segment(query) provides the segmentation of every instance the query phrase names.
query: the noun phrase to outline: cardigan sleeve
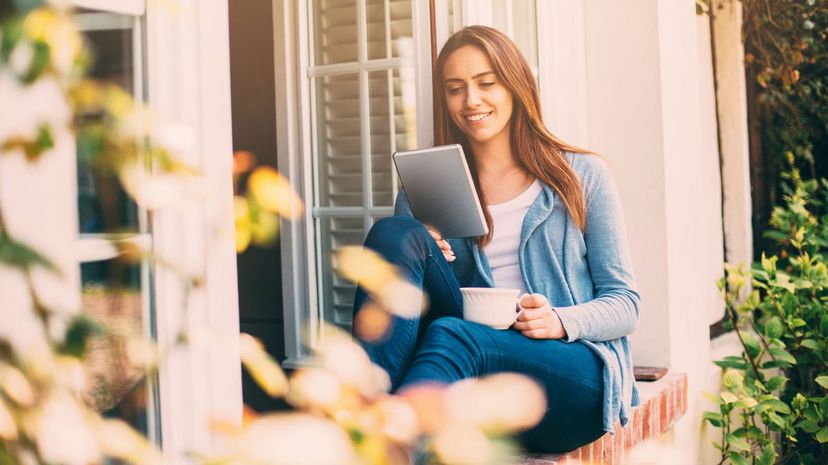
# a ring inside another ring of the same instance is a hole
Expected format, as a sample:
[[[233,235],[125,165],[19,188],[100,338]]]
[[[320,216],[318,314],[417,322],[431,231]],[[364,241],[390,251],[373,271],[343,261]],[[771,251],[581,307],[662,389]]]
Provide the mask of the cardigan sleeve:
[[[554,308],[567,334],[566,341],[584,340],[595,341],[606,341],[629,335],[636,327],[638,322],[640,298],[634,280],[621,203],[610,170],[602,160],[596,158],[590,161],[591,168],[589,177],[583,180],[585,190],[587,218],[584,233],[586,248],[586,258],[593,285],[593,300],[571,306]]]

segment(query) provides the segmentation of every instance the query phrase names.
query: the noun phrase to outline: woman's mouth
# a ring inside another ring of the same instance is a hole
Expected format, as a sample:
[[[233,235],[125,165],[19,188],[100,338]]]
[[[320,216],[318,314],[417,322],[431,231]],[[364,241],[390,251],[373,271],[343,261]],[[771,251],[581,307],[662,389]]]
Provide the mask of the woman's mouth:
[[[493,113],[493,111],[488,111],[490,112],[482,113],[467,114],[463,116],[467,121],[472,122],[477,122],[481,121],[485,119]]]

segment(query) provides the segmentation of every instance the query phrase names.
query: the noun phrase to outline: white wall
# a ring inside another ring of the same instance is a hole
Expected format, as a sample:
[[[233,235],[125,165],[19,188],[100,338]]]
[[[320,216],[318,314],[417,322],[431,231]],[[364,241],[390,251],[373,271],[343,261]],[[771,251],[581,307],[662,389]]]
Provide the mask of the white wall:
[[[723,267],[723,246],[718,153],[714,137],[715,109],[712,104],[712,79],[709,49],[705,50],[707,30],[696,16],[693,0],[633,0],[626,2],[584,2],[589,145],[609,160],[623,199],[637,278],[642,296],[641,325],[632,338],[635,364],[667,366],[673,371],[688,373],[688,412],[675,428],[674,441],[690,464],[699,458],[701,410],[708,407],[700,397],[710,378],[710,352],[709,329],[711,315],[722,308],[714,285]]]

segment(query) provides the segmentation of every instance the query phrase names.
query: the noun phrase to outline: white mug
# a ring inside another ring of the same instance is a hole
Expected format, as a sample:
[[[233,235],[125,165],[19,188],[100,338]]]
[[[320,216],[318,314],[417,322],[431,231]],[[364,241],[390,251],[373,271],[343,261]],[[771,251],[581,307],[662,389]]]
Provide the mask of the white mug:
[[[463,301],[463,319],[490,326],[496,329],[508,329],[517,319],[522,309],[519,305],[520,289],[504,288],[465,287],[460,289]]]

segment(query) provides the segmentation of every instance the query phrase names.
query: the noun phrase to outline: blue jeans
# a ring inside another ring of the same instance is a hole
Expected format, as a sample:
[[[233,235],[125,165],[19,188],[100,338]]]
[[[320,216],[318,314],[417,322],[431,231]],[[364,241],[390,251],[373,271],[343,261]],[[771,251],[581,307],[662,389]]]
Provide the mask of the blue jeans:
[[[514,372],[526,375],[541,383],[545,388],[548,406],[545,416],[537,426],[521,435],[522,444],[531,451],[553,453],[566,452],[596,439],[604,434],[602,426],[603,397],[603,363],[588,347],[580,343],[531,339],[514,330],[498,330],[462,319],[461,286],[482,285],[482,280],[475,278],[473,283],[460,283],[437,245],[423,225],[410,217],[395,216],[378,221],[368,234],[365,244],[395,265],[406,278],[428,294],[430,307],[421,318],[408,319],[394,316],[385,338],[375,341],[361,341],[371,359],[389,373],[394,390],[424,382],[451,383],[458,380],[502,372]],[[355,316],[371,296],[358,287],[354,306]]]

